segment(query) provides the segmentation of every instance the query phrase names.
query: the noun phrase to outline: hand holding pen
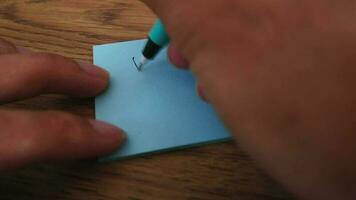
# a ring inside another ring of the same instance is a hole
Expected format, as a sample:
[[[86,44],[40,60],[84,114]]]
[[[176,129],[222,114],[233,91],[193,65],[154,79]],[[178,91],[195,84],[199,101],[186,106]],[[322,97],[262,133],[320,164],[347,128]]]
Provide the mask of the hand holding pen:
[[[353,24],[355,10],[352,2],[342,0],[337,2],[321,1],[270,1],[232,0],[210,1],[200,0],[186,1],[144,0],[162,21],[170,38],[169,56],[173,63],[184,61],[196,76],[199,87],[243,148],[274,177],[294,193],[306,199],[355,199],[356,193],[354,189],[356,182],[356,161],[353,157],[356,153],[356,124],[355,120],[356,110],[355,75],[356,28]]]

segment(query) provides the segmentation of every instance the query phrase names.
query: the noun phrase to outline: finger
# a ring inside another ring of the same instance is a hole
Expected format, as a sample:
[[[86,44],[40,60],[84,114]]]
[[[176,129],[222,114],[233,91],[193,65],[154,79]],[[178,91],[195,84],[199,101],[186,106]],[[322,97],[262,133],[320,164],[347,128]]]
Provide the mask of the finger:
[[[50,111],[42,112],[14,111],[7,111],[1,110],[0,115],[1,138],[0,143],[0,169],[10,169],[36,162],[56,161],[60,161],[94,157],[104,155],[113,151],[121,144],[125,137],[121,130],[111,125],[98,121],[85,119],[66,113]]]
[[[28,53],[24,54],[12,54],[0,56],[0,72],[1,76],[0,83],[0,102],[7,102],[34,96],[44,93],[57,93],[81,97],[93,96],[101,92],[106,88],[108,80],[108,73],[104,70],[96,66],[90,64],[78,63],[69,59],[57,55],[45,53]]]
[[[183,69],[187,69],[189,68],[189,64],[188,62],[179,51],[178,49],[173,46],[171,44],[168,48],[168,56],[172,64],[173,64],[179,68]]]

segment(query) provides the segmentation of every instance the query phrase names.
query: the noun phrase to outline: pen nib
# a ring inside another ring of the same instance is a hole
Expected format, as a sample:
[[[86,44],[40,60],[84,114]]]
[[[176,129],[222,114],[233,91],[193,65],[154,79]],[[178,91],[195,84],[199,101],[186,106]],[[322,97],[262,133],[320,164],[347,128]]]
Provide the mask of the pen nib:
[[[147,60],[143,55],[139,63],[137,64],[135,60],[135,57],[132,57],[132,60],[136,68],[139,72],[142,71],[143,67],[143,66],[147,61]]]

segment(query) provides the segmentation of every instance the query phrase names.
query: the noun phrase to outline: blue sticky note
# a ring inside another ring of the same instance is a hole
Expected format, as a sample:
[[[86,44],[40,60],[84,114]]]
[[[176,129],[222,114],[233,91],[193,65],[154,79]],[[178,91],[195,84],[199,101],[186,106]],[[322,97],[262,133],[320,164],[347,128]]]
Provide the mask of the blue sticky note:
[[[94,64],[102,67],[110,72],[110,85],[107,91],[95,99],[96,113],[96,118],[116,125],[122,128],[126,133],[128,137],[123,146],[112,154],[100,159],[103,161],[107,161],[145,154],[201,144],[215,142],[229,139],[230,135],[219,120],[210,105],[202,101],[195,93],[195,81],[192,75],[189,71],[179,70],[170,64],[165,50],[161,51],[154,60],[145,65],[143,71],[138,72],[133,63],[132,57],[139,59],[141,55],[141,50],[145,43],[145,40],[137,40],[133,41],[123,42],[94,46],[93,50]]]

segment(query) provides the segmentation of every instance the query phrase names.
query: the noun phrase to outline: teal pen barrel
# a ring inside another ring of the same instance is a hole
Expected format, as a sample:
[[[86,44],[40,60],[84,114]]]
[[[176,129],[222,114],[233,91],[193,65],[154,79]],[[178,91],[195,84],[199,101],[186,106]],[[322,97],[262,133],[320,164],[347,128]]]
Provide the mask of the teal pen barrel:
[[[169,38],[165,30],[164,26],[160,20],[157,20],[154,24],[149,33],[148,36],[154,43],[161,47],[162,47],[168,44],[169,40]]]
[[[150,31],[148,35],[148,40],[144,48],[142,53],[144,57],[145,57],[148,59],[153,59],[158,53],[160,49],[168,44],[169,40],[169,38],[165,30],[164,26],[159,19],[154,24]]]

